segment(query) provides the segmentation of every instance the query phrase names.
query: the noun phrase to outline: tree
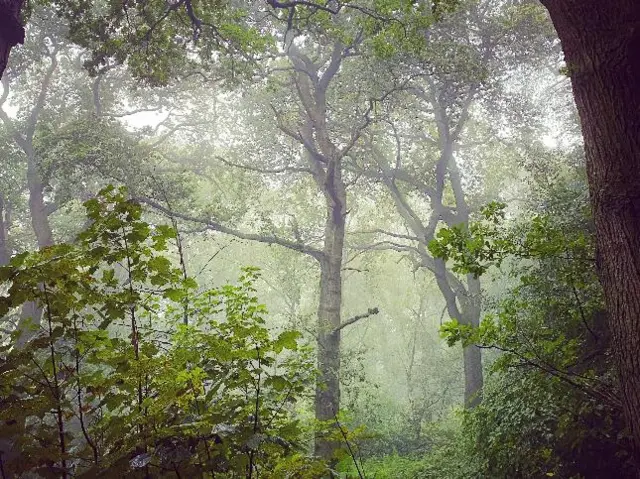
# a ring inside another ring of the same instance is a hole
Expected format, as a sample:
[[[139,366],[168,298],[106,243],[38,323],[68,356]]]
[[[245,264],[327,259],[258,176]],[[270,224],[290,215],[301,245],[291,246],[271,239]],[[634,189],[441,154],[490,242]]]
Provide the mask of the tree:
[[[144,0],[133,3],[114,3],[106,5],[96,1],[74,0],[40,0],[39,4],[52,7],[60,18],[66,20],[70,27],[67,38],[76,44],[89,50],[92,56],[86,60],[85,66],[94,76],[111,63],[126,64],[135,77],[154,85],[166,85],[175,77],[202,75],[222,67],[227,80],[250,76],[258,69],[261,57],[274,55],[273,37],[263,23],[264,19],[275,20],[288,27],[308,27],[315,16],[363,14],[369,19],[364,22],[370,35],[382,45],[389,36],[396,37],[411,30],[409,23],[416,19],[421,23],[452,9],[461,0],[439,0],[432,5],[405,0],[383,2],[345,3],[308,0],[251,2],[247,0],[232,3],[216,2],[212,4],[195,0],[179,0],[172,2]],[[21,23],[20,15],[24,0],[0,0],[0,8],[8,13],[0,27],[0,66],[5,67],[12,47],[24,40],[24,28]]]
[[[23,0],[0,0],[0,77],[1,79],[7,65],[11,50],[15,45],[24,43],[25,34],[25,30],[21,23],[21,12]]]
[[[542,0],[549,13],[560,38],[565,55],[567,72],[571,79],[582,127],[590,192],[596,231],[599,274],[604,290],[620,380],[625,416],[634,438],[636,449],[636,460],[640,464],[640,332],[640,200],[640,86],[640,3],[633,0],[621,0],[605,3],[595,0]]]
[[[238,163],[223,159],[224,165],[262,175],[291,174],[303,177],[312,186],[306,190],[310,196],[318,192],[322,200],[317,203],[323,210],[322,225],[317,228],[321,232],[312,239],[305,239],[295,223],[291,240],[275,235],[244,233],[211,220],[205,220],[170,212],[156,202],[146,201],[150,205],[183,220],[199,221],[212,229],[244,239],[279,245],[310,256],[318,262],[320,272],[316,335],[319,374],[315,394],[315,417],[322,423],[333,423],[340,411],[340,340],[342,329],[378,312],[372,308],[368,313],[345,320],[342,316],[342,300],[345,239],[349,211],[347,190],[352,181],[345,165],[352,151],[371,122],[372,107],[365,102],[369,93],[352,84],[343,81],[339,72],[353,67],[360,60],[355,52],[361,44],[361,37],[356,36],[347,44],[332,37],[333,19],[329,17],[330,25],[301,41],[291,31],[285,34],[285,59],[268,78],[281,95],[271,95],[263,110],[251,104],[251,117],[259,112],[282,144],[290,143],[296,146],[280,151],[256,151],[256,145],[273,138],[265,134],[265,125],[253,126],[249,129],[263,139],[251,143],[249,155],[257,160]],[[315,442],[316,455],[331,461],[338,445],[334,438],[318,435]],[[356,105],[352,109],[341,100],[341,94],[354,96]]]
[[[503,89],[502,80],[496,80],[506,65],[512,65],[526,53],[528,64],[537,66],[551,29],[539,5],[528,2],[514,2],[497,8],[494,2],[463,2],[459,9],[428,29],[429,44],[415,54],[407,52],[399,56],[400,67],[393,65],[399,74],[410,77],[406,90],[399,95],[385,122],[371,136],[369,157],[362,161],[366,168],[362,173],[379,181],[391,196],[408,232],[378,230],[379,242],[374,246],[414,254],[418,266],[433,272],[445,302],[448,315],[470,325],[479,325],[482,290],[479,278],[469,275],[458,277],[452,273],[445,262],[431,255],[427,247],[441,226],[467,225],[478,207],[477,197],[482,196],[473,185],[473,156],[479,156],[470,145],[479,144],[486,151],[492,139],[487,133],[472,136],[479,123],[491,121],[481,107],[483,101],[493,113],[505,108],[491,97]],[[483,378],[481,351],[472,344],[464,348],[465,403],[471,407],[480,403]],[[403,113],[410,108],[418,110],[419,114],[409,118]]]
[[[476,439],[469,453],[481,457],[482,477],[543,477],[548,472],[561,477],[636,477],[631,459],[631,438],[624,426],[619,391],[616,385],[610,334],[606,324],[602,290],[598,280],[594,258],[595,242],[583,167],[579,167],[531,194],[533,216],[526,213],[516,219],[506,219],[501,205],[493,203],[483,210],[484,219],[472,223],[468,229],[457,228],[445,229],[432,246],[436,254],[452,260],[456,269],[480,275],[489,274],[496,267],[510,269],[510,275],[518,281],[504,293],[503,289],[478,328],[471,328],[456,322],[445,323],[441,332],[450,341],[468,342],[501,353],[491,365],[485,400],[477,410],[465,415],[464,434]]]

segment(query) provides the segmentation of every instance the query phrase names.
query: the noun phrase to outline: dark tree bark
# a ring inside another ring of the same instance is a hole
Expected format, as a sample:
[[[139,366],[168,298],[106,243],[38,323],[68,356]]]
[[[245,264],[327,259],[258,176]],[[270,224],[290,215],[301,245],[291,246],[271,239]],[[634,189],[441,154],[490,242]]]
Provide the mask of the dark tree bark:
[[[0,0],[0,78],[2,77],[8,62],[11,50],[15,45],[24,43],[25,31],[20,20],[20,13],[22,8],[23,0]]]
[[[599,276],[604,290],[609,316],[609,322],[617,363],[625,417],[634,440],[636,462],[640,466],[640,2],[636,0],[541,0],[549,12],[562,44],[583,131],[587,169],[597,240]]]

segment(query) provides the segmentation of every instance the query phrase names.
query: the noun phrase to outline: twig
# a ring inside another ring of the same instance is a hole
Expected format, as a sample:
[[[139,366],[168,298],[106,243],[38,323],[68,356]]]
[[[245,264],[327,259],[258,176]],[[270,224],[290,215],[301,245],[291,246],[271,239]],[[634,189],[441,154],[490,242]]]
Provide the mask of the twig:
[[[571,284],[572,291],[576,301],[581,318],[583,324],[588,331],[593,337],[597,341],[599,340],[599,336],[595,333],[589,325],[583,308],[575,286]]]

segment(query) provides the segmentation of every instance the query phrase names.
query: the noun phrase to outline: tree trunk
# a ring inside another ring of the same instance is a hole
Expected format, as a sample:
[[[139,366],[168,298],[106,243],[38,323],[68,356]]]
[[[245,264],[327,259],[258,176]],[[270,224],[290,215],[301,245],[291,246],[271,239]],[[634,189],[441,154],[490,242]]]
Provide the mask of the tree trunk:
[[[583,131],[587,169],[597,240],[599,276],[604,290],[609,316],[609,322],[617,363],[624,413],[634,441],[636,462],[640,465],[640,2],[636,0],[543,0],[561,40]]]
[[[23,0],[0,0],[0,77],[1,79],[8,62],[11,49],[16,45],[24,43],[25,32],[24,27],[21,25],[20,16]]]
[[[35,157],[31,156],[28,161],[27,181],[29,192],[29,207],[32,225],[37,241],[38,247],[41,248],[53,245],[53,234],[50,225],[46,205],[44,199],[44,186],[39,174]]]
[[[467,276],[467,287],[464,297],[458,297],[447,279],[446,266],[443,260],[436,258],[433,262],[434,266],[432,270],[436,278],[436,282],[445,300],[448,316],[453,319],[457,319],[462,324],[478,327],[480,319],[480,281],[471,275]],[[464,389],[464,401],[465,407],[472,408],[480,404],[482,398],[483,374],[481,351],[476,345],[469,345],[463,349]]]
[[[339,381],[340,363],[340,340],[342,281],[341,276],[345,231],[346,194],[339,167],[332,171],[328,167],[326,187],[327,213],[324,238],[324,254],[321,261],[320,292],[318,315],[317,354],[319,374],[316,388],[315,403],[316,420],[334,422],[340,406],[340,385]],[[331,462],[338,443],[317,436],[315,443],[315,455]]]
[[[27,179],[29,194],[29,207],[32,225],[39,248],[43,248],[54,243],[52,230],[49,221],[44,200],[44,186],[40,178],[34,154],[30,148],[27,152],[28,158]],[[18,329],[22,332],[15,344],[15,348],[22,348],[33,336],[33,331],[28,326],[28,322],[33,326],[40,324],[42,309],[34,302],[28,302],[23,305],[20,318],[18,325]]]
[[[8,264],[11,255],[10,254],[8,243],[8,217],[7,210],[8,206],[6,201],[4,195],[0,194],[0,266],[4,266]]]
[[[463,351],[465,386],[465,392],[464,397],[466,407],[472,408],[480,404],[482,400],[483,376],[483,370],[481,353],[481,349],[475,345],[468,345]],[[481,311],[480,301],[481,289],[480,281],[472,275],[467,275],[467,297],[464,299],[462,307],[461,322],[475,327],[479,327]]]

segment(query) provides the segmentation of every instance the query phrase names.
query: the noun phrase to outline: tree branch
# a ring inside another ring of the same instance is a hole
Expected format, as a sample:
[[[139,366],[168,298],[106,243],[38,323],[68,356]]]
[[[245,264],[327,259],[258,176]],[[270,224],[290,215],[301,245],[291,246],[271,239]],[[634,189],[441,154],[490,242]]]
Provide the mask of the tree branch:
[[[44,107],[44,105],[50,84],[58,64],[58,60],[57,56],[58,50],[57,45],[49,55],[51,63],[42,82],[40,91],[35,104],[30,114],[25,133],[26,139],[31,142],[35,133],[38,117]]]
[[[377,228],[370,230],[365,230],[352,232],[351,234],[380,234],[396,238],[403,239],[408,239],[406,240],[421,242],[423,240],[416,236],[390,232],[382,229]]]
[[[317,249],[299,242],[295,242],[271,235],[263,235],[243,232],[223,225],[214,221],[196,217],[172,211],[156,202],[148,198],[142,197],[136,197],[136,201],[143,203],[168,216],[195,223],[201,224],[207,227],[207,229],[215,231],[242,239],[252,241],[268,244],[276,244],[286,248],[306,254],[318,260],[323,259],[323,252]]]
[[[216,159],[229,166],[235,168],[266,174],[280,174],[289,172],[313,174],[313,171],[308,168],[300,167],[286,166],[279,168],[275,168],[271,169],[267,168],[262,168],[246,165],[234,163],[227,160],[219,156],[215,156],[215,160]]]
[[[363,314],[354,316],[341,324],[337,328],[333,329],[332,333],[336,333],[340,331],[344,328],[357,322],[361,320],[377,314],[379,313],[379,309],[376,307],[372,308],[369,308],[367,312]]]

